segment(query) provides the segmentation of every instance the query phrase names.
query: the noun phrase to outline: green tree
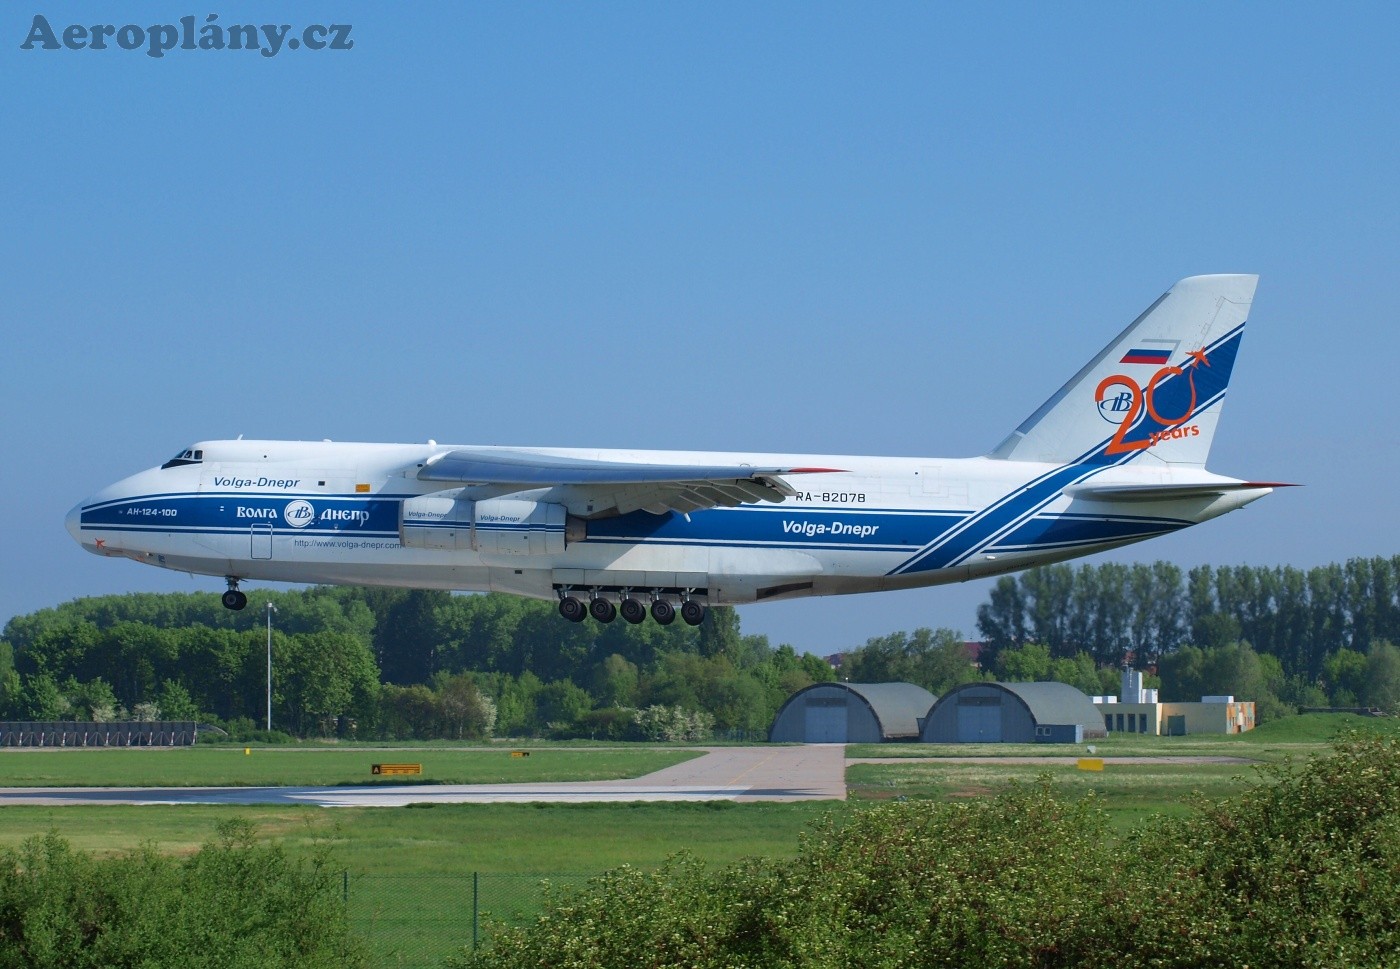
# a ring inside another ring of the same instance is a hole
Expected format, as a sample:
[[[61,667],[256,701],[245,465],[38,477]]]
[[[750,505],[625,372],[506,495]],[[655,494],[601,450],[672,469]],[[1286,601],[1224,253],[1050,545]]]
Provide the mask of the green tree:
[[[1073,569],[1067,565],[1055,565],[1030,570],[1021,576],[1021,586],[1027,601],[1030,638],[1047,646],[1053,656],[1066,655],[1065,650],[1072,645],[1077,651],[1078,645],[1069,643],[1070,614],[1075,578]]]
[[[489,737],[494,729],[496,714],[495,706],[490,699],[482,694],[468,674],[458,674],[450,676],[441,672],[436,680],[437,686],[436,692],[437,706],[449,736],[453,739],[480,738]]]
[[[84,684],[80,684],[70,676],[62,685],[61,690],[69,704],[69,715],[75,719],[99,722],[110,722],[118,719],[120,705],[110,686],[103,680],[99,678]]]
[[[1354,707],[1359,705],[1366,693],[1367,656],[1359,651],[1343,648],[1327,655],[1323,662],[1323,680],[1327,687],[1331,705],[1339,707]]]
[[[700,654],[704,656],[714,656],[726,653],[733,653],[740,644],[739,619],[737,612],[730,606],[714,606],[706,610],[705,617],[699,627],[699,639],[698,646]]]
[[[1163,657],[1159,664],[1159,675],[1161,679],[1161,700],[1169,702],[1193,702],[1209,692],[1207,677],[1205,652],[1196,646],[1186,646]]]
[[[543,685],[536,695],[536,723],[554,732],[569,733],[592,707],[592,701],[587,692],[567,679]]]
[[[944,628],[934,630],[920,626],[910,639],[908,648],[910,672],[910,681],[927,689],[936,695],[941,695],[959,685],[977,680],[978,675],[972,664],[966,645],[960,633]]]
[[[1004,576],[999,578],[990,595],[989,602],[979,606],[977,610],[977,629],[985,643],[983,659],[984,665],[989,669],[995,665],[997,654],[1003,649],[1021,646],[1028,640],[1026,621],[1026,603],[1019,584],[1014,576]]]
[[[594,668],[590,684],[591,692],[599,707],[630,707],[636,705],[639,680],[639,671],[637,666],[618,654],[612,653]]]
[[[1101,692],[1101,679],[1098,668],[1090,654],[1081,651],[1070,658],[1052,660],[1049,671],[1050,680],[1067,684],[1074,687],[1087,695],[1095,695]]]
[[[379,705],[380,730],[387,737],[393,739],[428,739],[438,735],[442,718],[436,695],[426,685],[418,684],[404,687],[393,684],[384,684],[380,690]]]
[[[22,682],[18,672],[11,668],[0,673],[0,718],[16,720],[22,719],[18,712],[23,692]]]
[[[863,646],[846,654],[842,662],[841,676],[849,682],[866,683],[903,682],[909,674],[906,653],[909,642],[909,633],[898,632],[868,639]]]
[[[1038,643],[1028,643],[1018,648],[1002,650],[997,656],[995,672],[999,680],[1007,682],[1030,682],[1043,681],[1050,678],[1051,657],[1048,647]]]
[[[294,732],[302,734],[318,730],[324,734],[333,733],[341,717],[368,721],[373,715],[379,685],[378,672],[368,648],[358,637],[347,633],[317,632],[286,637],[275,633],[273,668],[274,697],[283,713],[283,722],[290,722]]]
[[[64,719],[72,708],[52,676],[44,673],[24,678],[20,693],[14,705],[15,718],[24,721],[55,721]]]
[[[201,719],[200,712],[185,687],[175,680],[166,680],[162,684],[156,696],[156,700],[164,719],[172,721],[195,721]]]
[[[366,590],[367,604],[377,617],[373,641],[373,654],[385,682],[399,684],[426,683],[440,667],[439,648],[442,642],[437,625],[437,612],[449,603],[451,598],[447,592],[427,590],[377,590]]]
[[[1366,688],[1364,694],[1366,704],[1391,714],[1400,713],[1400,649],[1388,641],[1377,639],[1372,644],[1366,658]]]

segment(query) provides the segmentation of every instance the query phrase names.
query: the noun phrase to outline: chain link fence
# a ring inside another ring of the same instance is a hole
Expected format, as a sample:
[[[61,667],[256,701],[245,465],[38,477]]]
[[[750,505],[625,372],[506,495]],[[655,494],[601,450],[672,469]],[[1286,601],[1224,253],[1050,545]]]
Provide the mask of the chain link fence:
[[[494,928],[526,924],[543,909],[547,891],[566,892],[582,888],[595,875],[574,873],[542,874],[510,874],[486,873],[385,875],[344,873],[343,890],[351,927],[369,942],[377,966],[410,969],[437,967],[452,953],[482,944]]]

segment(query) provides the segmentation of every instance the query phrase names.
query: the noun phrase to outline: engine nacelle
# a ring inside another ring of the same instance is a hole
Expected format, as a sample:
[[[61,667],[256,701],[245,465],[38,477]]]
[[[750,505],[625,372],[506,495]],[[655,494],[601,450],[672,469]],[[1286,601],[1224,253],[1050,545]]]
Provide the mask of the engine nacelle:
[[[411,498],[403,501],[400,526],[400,541],[404,547],[508,555],[545,555],[562,553],[569,542],[581,540],[587,532],[583,520],[569,516],[564,505],[522,499],[500,498],[474,501],[453,493],[438,493]]]

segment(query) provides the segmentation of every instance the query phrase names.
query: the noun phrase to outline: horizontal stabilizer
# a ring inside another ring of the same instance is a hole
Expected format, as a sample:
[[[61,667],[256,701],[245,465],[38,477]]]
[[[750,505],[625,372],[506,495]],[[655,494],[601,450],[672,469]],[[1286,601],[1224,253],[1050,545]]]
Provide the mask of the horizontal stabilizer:
[[[1223,481],[1193,484],[1106,485],[1102,486],[1086,485],[1067,489],[1066,493],[1069,497],[1090,500],[1123,501],[1156,501],[1210,498],[1233,492],[1297,486],[1291,484],[1272,482],[1239,482]]]

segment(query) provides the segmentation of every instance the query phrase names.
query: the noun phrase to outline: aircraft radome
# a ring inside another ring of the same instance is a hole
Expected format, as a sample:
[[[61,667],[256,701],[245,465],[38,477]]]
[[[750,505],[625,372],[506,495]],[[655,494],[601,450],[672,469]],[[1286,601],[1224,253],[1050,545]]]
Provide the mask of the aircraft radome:
[[[82,546],[98,554],[227,579],[224,606],[243,609],[242,580],[356,584],[505,592],[557,601],[565,619],[642,622],[648,609],[657,622],[701,622],[706,606],[928,586],[1025,569],[1164,535],[1238,509],[1280,486],[1216,475],[1204,470],[1258,277],[1211,274],[1178,282],[997,446],[981,457],[957,459],[393,444],[227,440],[195,443],[158,467],[127,477],[83,501],[68,514],[67,527]]]

